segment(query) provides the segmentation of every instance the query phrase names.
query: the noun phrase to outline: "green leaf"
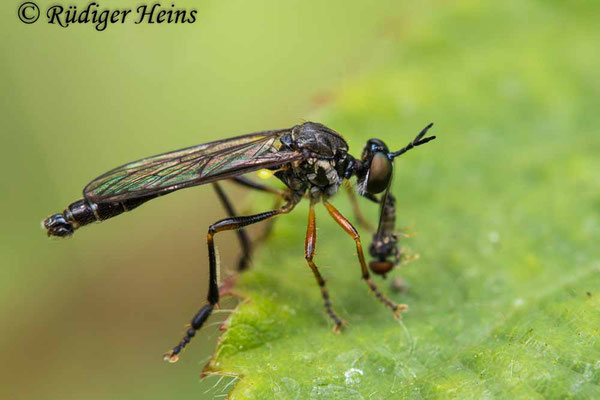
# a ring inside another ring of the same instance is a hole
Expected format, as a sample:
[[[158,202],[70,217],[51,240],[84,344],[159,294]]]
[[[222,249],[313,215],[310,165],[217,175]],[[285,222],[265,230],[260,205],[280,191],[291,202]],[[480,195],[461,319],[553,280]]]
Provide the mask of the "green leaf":
[[[231,318],[208,370],[238,377],[231,398],[342,399],[397,398],[600,398],[600,213],[600,134],[600,94],[597,5],[564,6],[558,2],[494,2],[484,9],[463,1],[454,8],[429,12],[425,9],[399,9],[397,23],[388,26],[389,61],[384,69],[341,88],[336,100],[318,119],[342,133],[350,141],[352,154],[358,156],[366,139],[379,137],[398,150],[431,120],[436,123],[431,132],[439,139],[397,159],[393,190],[398,199],[398,223],[418,233],[403,243],[422,257],[392,275],[403,277],[409,287],[406,293],[391,292],[388,280],[377,281],[393,300],[411,306],[400,323],[374,298],[362,281],[352,239],[346,235],[320,206],[317,214],[318,238],[316,262],[326,278],[334,307],[349,324],[341,335],[332,334],[332,324],[325,315],[319,290],[302,254],[308,207],[301,204],[292,214],[279,218],[268,242],[255,257],[254,268],[240,277],[236,290],[247,297]],[[347,199],[342,193],[331,201],[354,221]],[[376,217],[376,208],[365,200],[362,204],[370,218]],[[370,234],[362,235],[367,247]]]

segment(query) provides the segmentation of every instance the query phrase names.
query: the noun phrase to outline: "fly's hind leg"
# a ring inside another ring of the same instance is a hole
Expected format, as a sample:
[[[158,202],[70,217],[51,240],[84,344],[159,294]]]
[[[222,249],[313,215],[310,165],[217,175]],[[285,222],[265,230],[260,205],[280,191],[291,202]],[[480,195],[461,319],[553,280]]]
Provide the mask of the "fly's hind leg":
[[[277,195],[276,201],[273,207],[275,210],[282,206],[282,199],[289,199],[289,195],[286,191],[281,190],[257,183],[249,179],[242,177],[234,177],[231,181],[245,187],[274,194]],[[242,254],[239,259],[237,271],[240,272],[247,269],[251,260],[251,255],[253,248],[252,243],[245,229],[240,229],[236,231],[242,251]],[[213,187],[228,216],[232,218],[237,216],[236,211],[231,201],[223,189],[220,183],[214,181]],[[273,225],[274,220],[269,220],[262,235],[254,243],[261,243],[271,230]]]
[[[241,255],[238,262],[238,273],[248,268],[250,261],[252,249],[251,242],[245,229],[238,229],[236,232],[242,251]],[[227,214],[230,218],[234,218],[237,214],[231,202],[221,186],[218,182],[214,182],[212,185]]]
[[[249,216],[232,217],[220,220],[209,227],[207,235],[207,240],[209,259],[209,287],[207,299],[208,304],[204,305],[191,320],[190,327],[181,341],[171,350],[165,354],[164,359],[170,362],[176,362],[181,352],[204,324],[219,301],[219,290],[217,276],[217,264],[216,253],[214,243],[214,236],[218,233],[223,231],[240,229],[244,227],[270,218],[278,215],[287,213],[294,208],[295,203],[289,202],[282,207],[278,209]]]
[[[235,177],[230,180],[239,185],[256,190],[274,194],[282,198],[287,198],[289,195],[287,191],[280,189],[261,184],[245,177],[239,176],[240,177]]]
[[[275,220],[268,220],[265,224],[263,229],[259,236],[256,237],[254,242],[258,245],[262,244],[270,235],[272,231],[274,226]],[[279,197],[277,197],[274,202],[273,207],[274,208],[279,208],[283,202],[283,198]]]
[[[362,245],[359,234],[352,224],[332,205],[324,199],[323,202],[332,218],[354,239],[362,271],[362,277],[365,281],[378,300],[393,311],[396,318],[400,318],[400,312],[407,310],[408,306],[405,304],[396,304],[381,293],[376,285],[370,277],[364,255]]]
[[[279,208],[284,201],[289,201],[291,197],[289,190],[285,190],[265,185],[242,176],[231,179],[231,181],[241,186],[255,190],[273,194],[276,196],[275,202],[272,208]],[[274,220],[268,220],[262,233],[254,241],[255,243],[260,244],[268,237],[272,230],[274,224]]]
[[[339,318],[333,309],[326,286],[325,282],[313,260],[316,248],[316,222],[314,208],[314,201],[311,200],[309,211],[309,214],[307,230],[305,242],[305,258],[315,277],[321,289],[321,293],[323,298],[326,311],[329,316],[335,323],[334,330],[337,334],[346,323]]]

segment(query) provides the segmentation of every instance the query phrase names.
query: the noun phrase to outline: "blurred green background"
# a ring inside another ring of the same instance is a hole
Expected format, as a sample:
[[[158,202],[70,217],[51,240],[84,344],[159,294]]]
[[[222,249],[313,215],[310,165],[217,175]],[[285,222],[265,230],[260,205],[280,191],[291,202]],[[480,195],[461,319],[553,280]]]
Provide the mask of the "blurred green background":
[[[198,8],[198,21],[191,25],[115,25],[100,33],[88,25],[63,28],[47,25],[42,19],[33,25],[22,24],[15,13],[20,3],[12,0],[2,3],[1,47],[2,129],[2,224],[0,245],[1,329],[0,399],[108,399],[213,398],[215,378],[199,381],[199,372],[214,349],[217,325],[203,331],[176,366],[163,363],[160,356],[179,339],[185,324],[205,299],[206,268],[205,229],[223,213],[209,187],[193,188],[150,202],[132,213],[78,232],[71,240],[49,240],[38,226],[41,219],[80,197],[83,186],[94,177],[123,162],[198,143],[259,130],[286,127],[316,116],[333,101],[337,108],[323,121],[350,138],[353,154],[358,155],[366,135],[381,136],[391,143],[398,131],[414,133],[431,120],[438,122],[436,134],[448,141],[437,143],[438,169],[457,173],[430,188],[416,189],[414,198],[403,197],[403,205],[433,203],[438,209],[416,229],[430,224],[417,248],[421,251],[433,242],[439,257],[447,253],[441,234],[457,238],[454,279],[467,282],[465,288],[479,287],[459,270],[472,255],[467,244],[477,224],[472,218],[488,214],[492,225],[503,219],[502,213],[525,198],[530,215],[546,218],[537,208],[545,199],[527,196],[528,184],[545,181],[541,195],[560,193],[562,179],[576,186],[581,175],[587,203],[579,212],[589,223],[570,251],[596,234],[597,218],[588,217],[594,208],[594,175],[592,157],[553,169],[533,168],[513,182],[514,197],[503,199],[502,181],[533,159],[546,167],[564,155],[560,151],[570,133],[574,138],[572,150],[593,152],[600,145],[594,128],[598,121],[598,7],[592,3],[516,1],[485,5],[475,1],[448,2],[274,1],[179,1],[176,5]],[[474,204],[482,185],[499,199],[495,207],[464,211],[463,197],[443,195],[463,183],[471,191]],[[233,265],[238,250],[232,233],[218,239],[223,266]],[[546,265],[512,278],[522,292],[535,275],[548,284],[553,272]],[[249,198],[232,187],[245,211],[270,207],[271,201],[263,197]],[[414,164],[423,168],[410,184],[432,178],[426,153]],[[102,1],[101,6],[136,8],[138,1]],[[548,238],[551,227],[531,227],[530,238]],[[562,194],[559,210],[577,206],[572,197]],[[485,164],[484,156],[493,158],[495,148],[505,151],[495,164]],[[519,257],[527,259],[529,243],[522,243]],[[513,215],[515,221],[527,227],[527,216]],[[470,228],[450,225],[461,216]],[[582,258],[588,263],[594,250],[587,249]],[[294,221],[305,221],[304,207]],[[534,151],[539,140],[545,143],[543,151]],[[568,214],[557,218],[568,227]],[[38,2],[42,10],[54,2]],[[510,158],[511,145],[519,157]],[[503,266],[483,264],[498,271]],[[440,276],[432,266],[429,276]],[[468,151],[457,146],[468,142]],[[503,239],[515,232],[501,232]]]
[[[2,65],[2,195],[3,225],[0,242],[1,332],[0,399],[135,399],[200,398],[213,381],[199,383],[199,372],[214,348],[216,330],[196,340],[179,364],[167,366],[161,355],[178,341],[188,321],[205,299],[206,273],[205,233],[207,225],[223,214],[209,186],[197,188],[159,199],[126,216],[81,231],[70,240],[49,240],[39,226],[41,219],[80,197],[83,186],[94,177],[123,162],[203,142],[259,130],[289,127],[309,117],[311,111],[328,99],[330,91],[381,62],[390,43],[382,39],[382,25],[394,13],[391,0],[374,6],[365,2],[327,1],[176,1],[175,5],[198,9],[197,23],[189,25],[114,25],[99,33],[89,25],[75,25],[65,29],[40,21],[29,26],[20,22],[16,14],[20,1],[2,1]],[[238,246],[226,247],[235,237],[226,233],[219,241],[223,265],[233,264]],[[101,6],[136,8],[138,1],[100,1]],[[83,0],[58,4],[85,6]],[[42,11],[53,2],[39,1]],[[243,201],[240,210],[251,206]]]

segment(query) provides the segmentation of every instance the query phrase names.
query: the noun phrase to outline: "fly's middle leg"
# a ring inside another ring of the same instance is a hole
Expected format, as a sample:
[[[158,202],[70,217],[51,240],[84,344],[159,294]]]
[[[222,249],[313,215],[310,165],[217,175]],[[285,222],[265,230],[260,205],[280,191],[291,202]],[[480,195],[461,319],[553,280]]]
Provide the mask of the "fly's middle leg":
[[[294,208],[295,203],[290,202],[278,209],[249,216],[232,217],[220,220],[209,227],[207,235],[207,242],[209,257],[209,287],[207,299],[208,304],[204,305],[191,320],[190,327],[181,341],[171,350],[165,354],[164,359],[170,362],[176,362],[180,354],[196,333],[204,324],[219,301],[219,291],[217,275],[217,263],[216,252],[214,242],[214,236],[218,233],[223,231],[240,229],[246,226],[263,221],[272,217],[290,212]]]
[[[369,232],[374,232],[375,230],[374,226],[363,216],[362,212],[358,203],[357,197],[354,191],[354,189],[351,185],[349,181],[346,181],[344,185],[347,194],[350,200],[353,211],[359,226]]]
[[[326,311],[329,316],[335,323],[334,332],[338,333],[346,323],[339,318],[333,309],[325,282],[313,260],[316,248],[316,222],[314,208],[314,201],[311,200],[309,211],[309,214],[307,230],[305,242],[305,258],[315,277],[321,289],[321,293],[323,298]]]

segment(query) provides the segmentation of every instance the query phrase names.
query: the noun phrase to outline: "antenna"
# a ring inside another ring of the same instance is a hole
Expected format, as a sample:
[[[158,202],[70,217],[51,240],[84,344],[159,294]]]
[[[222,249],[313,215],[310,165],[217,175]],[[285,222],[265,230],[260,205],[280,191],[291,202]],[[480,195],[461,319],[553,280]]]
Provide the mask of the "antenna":
[[[436,138],[436,136],[432,136],[422,139],[427,132],[433,125],[433,123],[429,123],[415,138],[415,139],[402,149],[396,152],[392,153],[388,153],[388,157],[392,159],[403,154],[409,150],[415,147],[426,143]]]

